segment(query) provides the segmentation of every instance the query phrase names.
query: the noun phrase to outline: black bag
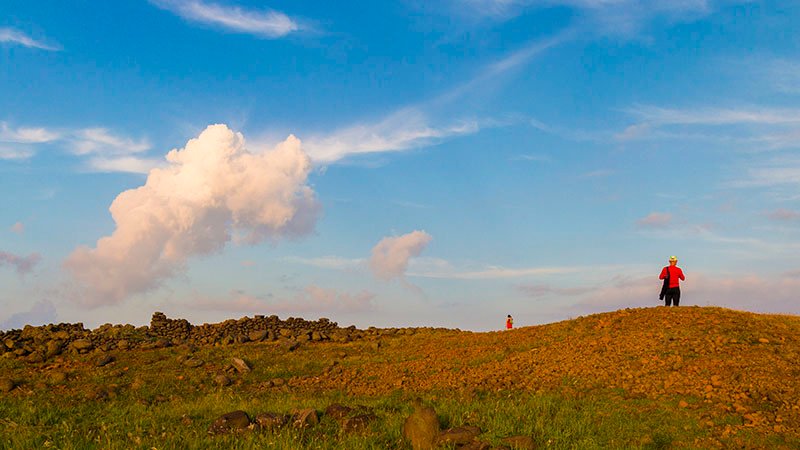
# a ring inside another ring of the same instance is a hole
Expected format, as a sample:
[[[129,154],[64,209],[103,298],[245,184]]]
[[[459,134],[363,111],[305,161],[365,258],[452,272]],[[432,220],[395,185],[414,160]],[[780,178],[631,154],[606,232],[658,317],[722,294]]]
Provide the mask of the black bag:
[[[664,300],[667,291],[669,287],[669,283],[670,275],[669,266],[664,269],[666,270],[666,274],[659,297],[660,300]]]

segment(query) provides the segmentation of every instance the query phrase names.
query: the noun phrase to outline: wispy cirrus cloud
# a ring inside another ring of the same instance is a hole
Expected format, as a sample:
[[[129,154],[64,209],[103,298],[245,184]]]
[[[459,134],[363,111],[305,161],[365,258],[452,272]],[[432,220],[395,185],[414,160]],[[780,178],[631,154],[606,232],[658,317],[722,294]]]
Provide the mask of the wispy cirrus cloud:
[[[780,208],[770,212],[766,216],[773,220],[780,221],[789,221],[800,220],[800,211],[793,210],[782,208]]]
[[[305,29],[298,21],[281,12],[272,10],[254,10],[198,0],[151,0],[152,3],[161,8],[169,11],[188,21],[212,26],[235,32],[248,34],[271,39],[280,38]]]
[[[0,120],[0,142],[5,142],[27,144],[34,144],[45,143],[55,141],[62,137],[60,133],[56,131],[42,127],[19,127],[15,128],[11,126],[6,122]]]
[[[637,220],[636,223],[637,227],[642,228],[664,228],[668,226],[672,223],[673,218],[672,214],[668,213],[658,212],[652,212],[647,215]]]
[[[59,46],[46,43],[43,41],[32,38],[23,32],[9,27],[0,27],[0,43],[4,43],[18,45],[26,47],[50,51],[56,51],[61,50]]]

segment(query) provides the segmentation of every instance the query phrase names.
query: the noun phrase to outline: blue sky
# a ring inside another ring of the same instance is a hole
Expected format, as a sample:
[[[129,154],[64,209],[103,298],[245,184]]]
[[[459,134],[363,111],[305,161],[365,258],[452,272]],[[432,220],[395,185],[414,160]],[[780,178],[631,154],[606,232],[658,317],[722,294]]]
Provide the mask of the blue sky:
[[[620,308],[657,305],[659,270],[674,253],[687,275],[682,303],[798,314],[795,294],[800,285],[800,53],[800,6],[791,2],[687,0],[673,3],[626,0],[477,0],[369,2],[159,0],[130,2],[26,2],[13,0],[0,3],[0,308],[0,329],[47,322],[146,323],[155,309],[199,323],[255,314],[320,317],[360,326],[435,325],[477,330],[499,329],[510,312],[522,326]]]

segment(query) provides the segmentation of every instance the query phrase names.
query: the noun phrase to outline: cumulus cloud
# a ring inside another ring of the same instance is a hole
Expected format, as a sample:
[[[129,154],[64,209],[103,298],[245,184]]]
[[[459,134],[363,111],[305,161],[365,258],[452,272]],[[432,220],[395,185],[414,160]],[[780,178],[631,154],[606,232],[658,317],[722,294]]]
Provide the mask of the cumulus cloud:
[[[271,10],[259,11],[249,10],[233,6],[227,6],[195,0],[151,0],[154,4],[179,16],[186,20],[214,26],[237,32],[250,34],[267,38],[279,38],[301,30],[300,23],[283,13]]]
[[[37,326],[55,322],[57,318],[57,312],[54,304],[48,300],[41,300],[32,305],[29,311],[20,312],[12,315],[0,324],[0,329],[20,329],[27,325]]]
[[[27,256],[21,256],[6,252],[0,250],[0,267],[7,266],[13,267],[19,275],[24,275],[32,271],[36,265],[40,262],[41,256],[37,253],[33,253]]]
[[[668,226],[672,223],[672,215],[669,213],[656,212],[652,212],[646,216],[636,221],[638,228],[664,228]]]
[[[152,170],[143,186],[123,192],[111,204],[110,209],[116,228],[112,234],[98,240],[95,248],[79,247],[70,254],[63,264],[80,287],[83,303],[94,306],[117,303],[132,295],[154,289],[183,269],[189,257],[221,251],[229,240],[251,244],[267,240],[275,241],[307,234],[312,231],[321,209],[314,192],[306,183],[311,166],[298,138],[291,136],[270,151],[254,155],[246,149],[244,137],[223,125],[211,125],[196,138],[189,140],[184,148],[171,150],[166,157],[168,165]]]
[[[372,254],[369,262],[370,268],[375,276],[378,278],[386,280],[403,276],[408,266],[410,259],[420,255],[432,239],[432,236],[424,231],[414,230],[416,231],[400,236],[383,238],[372,250]]]
[[[24,233],[25,229],[25,227],[23,223],[18,221],[13,225],[10,227],[10,231],[11,231],[16,234],[20,235]]]
[[[59,50],[59,47],[47,44],[39,40],[37,40],[18,30],[6,27],[2,27],[0,30],[0,43],[6,43],[20,45],[25,47],[51,51]]]

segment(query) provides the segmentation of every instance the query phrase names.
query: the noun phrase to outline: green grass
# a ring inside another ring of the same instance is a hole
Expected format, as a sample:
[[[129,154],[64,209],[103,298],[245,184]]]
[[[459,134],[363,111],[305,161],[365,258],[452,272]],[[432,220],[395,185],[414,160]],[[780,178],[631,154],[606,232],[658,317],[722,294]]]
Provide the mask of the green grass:
[[[0,449],[54,448],[59,449],[230,449],[266,448],[287,449],[371,449],[406,448],[401,437],[402,424],[411,412],[413,399],[418,396],[435,408],[443,428],[464,425],[477,425],[484,431],[480,439],[498,445],[505,436],[531,435],[542,449],[636,449],[709,448],[713,442],[735,446],[740,441],[753,448],[800,448],[800,443],[776,435],[742,434],[725,439],[710,434],[697,418],[703,412],[701,403],[693,410],[676,408],[677,402],[627,397],[622,389],[594,389],[583,393],[569,387],[540,394],[520,391],[457,393],[451,391],[417,392],[396,391],[382,396],[348,396],[343,390],[317,392],[290,387],[266,388],[263,383],[271,379],[318,375],[334,362],[353,367],[391,355],[365,351],[366,343],[308,345],[290,354],[274,343],[199,348],[192,356],[206,361],[203,366],[191,369],[178,362],[178,357],[189,354],[187,349],[174,348],[116,353],[118,360],[107,367],[93,368],[94,356],[68,356],[62,362],[70,376],[66,384],[48,384],[48,364],[29,365],[10,359],[0,359],[0,374],[22,382],[21,386],[8,394],[0,394]],[[342,434],[337,423],[324,415],[319,426],[304,431],[287,428],[277,433],[263,432],[213,437],[206,434],[207,427],[218,415],[241,408],[253,417],[260,412],[288,413],[295,408],[313,408],[320,412],[333,403],[371,408],[378,418],[364,433]],[[254,370],[246,375],[229,374],[235,384],[224,388],[213,385],[213,375],[221,373],[234,355],[250,362]],[[103,400],[88,400],[87,392],[104,388],[110,396]]]

